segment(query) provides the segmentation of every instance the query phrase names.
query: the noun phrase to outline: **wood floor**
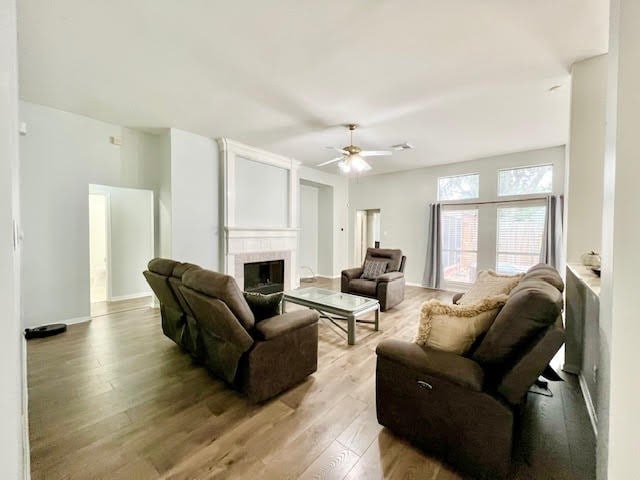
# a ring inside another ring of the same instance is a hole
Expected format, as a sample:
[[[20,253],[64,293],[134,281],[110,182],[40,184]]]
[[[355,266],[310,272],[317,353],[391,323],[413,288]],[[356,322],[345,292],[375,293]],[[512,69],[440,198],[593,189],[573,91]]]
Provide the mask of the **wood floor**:
[[[153,296],[147,296],[133,299],[110,302],[104,301],[91,303],[91,314],[92,318],[110,314],[133,310],[150,307],[153,303]]]
[[[424,454],[377,424],[375,413],[375,346],[385,337],[411,339],[415,333],[420,303],[432,297],[449,298],[445,293],[410,287],[401,306],[381,315],[381,332],[373,332],[367,325],[357,328],[357,345],[348,347],[343,333],[323,321],[320,326],[319,370],[299,386],[261,405],[254,405],[200,368],[161,333],[159,311],[148,307],[104,315],[84,324],[72,325],[62,336],[28,341],[28,381],[32,479],[187,479],[283,479],[287,478],[352,479],[399,478],[408,479],[450,480],[463,478],[444,464]],[[525,434],[517,443],[512,477],[516,479],[595,479],[593,434],[574,378],[567,378],[567,382],[552,384],[553,398],[530,394],[523,421]],[[337,288],[337,282],[324,280],[314,285]]]

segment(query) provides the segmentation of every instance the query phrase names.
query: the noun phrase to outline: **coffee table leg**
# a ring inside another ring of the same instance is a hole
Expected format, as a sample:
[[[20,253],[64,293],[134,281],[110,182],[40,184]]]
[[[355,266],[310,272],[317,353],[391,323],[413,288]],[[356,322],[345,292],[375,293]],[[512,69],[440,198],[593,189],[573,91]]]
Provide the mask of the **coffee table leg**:
[[[374,328],[375,326],[375,331],[378,331],[379,329],[379,319],[380,307],[378,304],[378,307],[375,312],[375,321]]]
[[[286,300],[283,299],[282,304],[282,312],[283,314],[286,313],[286,304],[287,304]]]
[[[355,326],[356,322],[355,317],[356,316],[350,315],[347,317],[348,339],[348,344],[350,345],[354,345],[355,343]]]

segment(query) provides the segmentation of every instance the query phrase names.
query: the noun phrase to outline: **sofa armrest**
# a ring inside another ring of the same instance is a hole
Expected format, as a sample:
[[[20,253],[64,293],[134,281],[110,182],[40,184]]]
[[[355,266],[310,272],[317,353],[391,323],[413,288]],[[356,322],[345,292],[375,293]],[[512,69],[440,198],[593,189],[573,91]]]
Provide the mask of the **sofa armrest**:
[[[360,278],[363,272],[363,268],[361,267],[354,267],[356,268],[346,269],[342,271],[342,276],[344,276],[351,280],[358,278]]]
[[[452,302],[454,304],[458,304],[459,299],[465,294],[461,292],[462,293],[457,293],[453,295]]]
[[[307,309],[289,312],[263,320],[256,324],[256,329],[264,340],[268,340],[282,335],[297,329],[317,322],[319,318],[317,311]]]
[[[471,359],[452,353],[421,346],[414,343],[392,339],[381,341],[376,350],[377,355],[401,364],[416,371],[448,381],[473,391],[482,391],[484,380],[484,373],[481,367]]]
[[[399,279],[404,278],[404,274],[403,273],[398,271],[393,271],[395,272],[388,272],[383,274],[376,277],[376,281],[379,283],[386,283]]]

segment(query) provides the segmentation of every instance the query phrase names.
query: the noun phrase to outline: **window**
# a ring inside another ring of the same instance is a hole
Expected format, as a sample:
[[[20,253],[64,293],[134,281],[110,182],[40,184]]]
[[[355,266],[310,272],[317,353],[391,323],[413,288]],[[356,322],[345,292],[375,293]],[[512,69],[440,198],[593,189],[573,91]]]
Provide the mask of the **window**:
[[[550,193],[552,189],[553,169],[552,165],[540,165],[538,166],[524,167],[512,169],[499,170],[498,175],[498,196],[504,196],[522,195],[531,194]]]
[[[545,226],[546,208],[544,204],[531,204],[527,203],[523,206],[510,206],[498,207],[497,212],[496,264],[496,271],[505,274],[513,274],[526,271],[532,266],[539,263]]]
[[[479,197],[479,174],[471,174],[469,175],[465,175],[445,177],[440,177],[438,180],[438,197],[439,201],[473,199]]]
[[[442,249],[441,253],[443,278],[446,282],[463,283],[471,283],[475,280],[477,271],[478,229],[478,208],[467,208],[465,209],[443,209],[441,220],[441,235]]]

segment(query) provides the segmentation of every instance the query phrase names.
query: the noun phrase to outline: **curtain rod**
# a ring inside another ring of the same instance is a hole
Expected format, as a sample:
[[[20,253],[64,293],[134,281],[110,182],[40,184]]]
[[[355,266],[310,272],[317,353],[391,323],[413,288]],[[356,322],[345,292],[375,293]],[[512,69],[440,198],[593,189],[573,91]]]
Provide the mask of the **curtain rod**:
[[[519,198],[508,200],[481,201],[477,202],[457,202],[453,203],[441,202],[437,202],[442,206],[475,205],[494,204],[503,203],[524,202],[528,201],[545,200],[549,197],[547,196],[539,196],[537,197]]]

